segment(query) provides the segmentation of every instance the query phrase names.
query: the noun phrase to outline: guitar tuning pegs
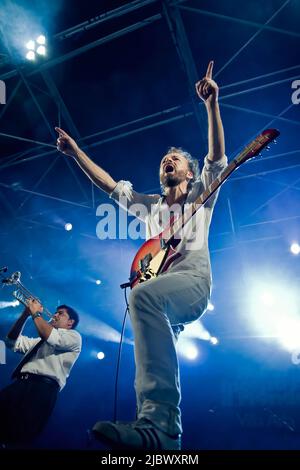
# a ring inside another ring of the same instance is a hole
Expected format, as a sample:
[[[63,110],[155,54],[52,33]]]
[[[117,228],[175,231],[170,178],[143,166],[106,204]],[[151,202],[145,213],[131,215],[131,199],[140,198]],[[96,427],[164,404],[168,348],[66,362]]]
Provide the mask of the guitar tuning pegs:
[[[270,146],[267,146],[266,149],[266,151],[269,151],[270,150]]]
[[[277,140],[275,140],[272,142],[276,145],[277,144]]]

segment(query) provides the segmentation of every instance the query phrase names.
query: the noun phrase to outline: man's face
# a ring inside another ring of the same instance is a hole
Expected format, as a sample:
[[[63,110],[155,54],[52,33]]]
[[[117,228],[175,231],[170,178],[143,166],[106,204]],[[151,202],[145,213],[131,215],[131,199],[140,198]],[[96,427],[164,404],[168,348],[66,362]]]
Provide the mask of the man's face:
[[[66,309],[62,308],[58,309],[54,315],[52,321],[51,319],[51,324],[54,328],[58,328],[71,329],[74,322],[74,320],[70,319],[69,315]]]
[[[180,152],[176,151],[172,151],[164,156],[161,162],[160,167],[160,181],[163,186],[168,187],[174,187],[180,184],[181,182],[186,181],[192,178],[193,174],[190,169],[188,161]]]

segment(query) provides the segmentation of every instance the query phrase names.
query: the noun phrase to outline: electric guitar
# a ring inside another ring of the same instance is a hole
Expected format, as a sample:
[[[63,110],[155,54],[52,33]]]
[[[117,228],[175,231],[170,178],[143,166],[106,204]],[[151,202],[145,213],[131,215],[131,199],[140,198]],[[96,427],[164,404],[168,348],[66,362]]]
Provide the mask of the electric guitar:
[[[205,203],[210,197],[223,183],[231,174],[237,168],[243,163],[252,158],[260,154],[262,150],[278,137],[280,133],[277,129],[267,129],[246,146],[242,152],[228,164],[226,168],[190,206],[187,214],[186,212],[175,221],[174,221],[157,236],[146,241],[137,252],[132,263],[128,285],[133,288],[140,283],[156,277],[161,273],[166,271],[173,261],[182,255],[176,251],[176,247],[180,241],[176,235]]]

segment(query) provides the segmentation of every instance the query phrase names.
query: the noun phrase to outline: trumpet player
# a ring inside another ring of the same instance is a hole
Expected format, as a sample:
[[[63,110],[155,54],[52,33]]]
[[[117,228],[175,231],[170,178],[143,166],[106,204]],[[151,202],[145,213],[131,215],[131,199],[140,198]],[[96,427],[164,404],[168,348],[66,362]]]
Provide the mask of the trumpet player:
[[[43,306],[35,299],[29,299],[27,306],[10,330],[6,338],[6,345],[14,351],[25,355],[12,374],[14,381],[0,392],[0,443],[7,444],[16,444],[30,442],[40,433],[46,424],[52,412],[59,392],[64,386],[71,370],[81,351],[81,336],[75,329],[79,321],[79,317],[76,311],[67,305],[62,305],[58,307],[50,322],[45,321],[42,316]],[[24,324],[30,316],[38,333],[38,338],[30,338],[21,334]]]

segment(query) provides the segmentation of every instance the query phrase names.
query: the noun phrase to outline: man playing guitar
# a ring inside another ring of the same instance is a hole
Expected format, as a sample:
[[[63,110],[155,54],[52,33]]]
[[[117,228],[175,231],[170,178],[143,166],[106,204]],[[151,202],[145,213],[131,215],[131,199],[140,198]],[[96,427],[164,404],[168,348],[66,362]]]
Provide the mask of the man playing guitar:
[[[137,419],[134,423],[124,424],[97,421],[93,429],[94,435],[100,440],[118,447],[149,449],[180,449],[180,437],[182,432],[181,415],[179,406],[181,398],[178,363],[175,347],[176,341],[176,332],[183,325],[199,318],[206,309],[211,287],[211,274],[208,244],[208,233],[214,205],[219,191],[215,191],[205,204],[185,226],[183,234],[175,247],[173,259],[167,269],[159,275],[134,286],[130,296],[130,316],[134,333],[136,372],[135,385],[137,400]],[[163,191],[163,196],[141,194],[134,191],[128,181],[116,181],[85,154],[68,134],[60,128],[56,128],[58,133],[57,148],[65,154],[73,157],[84,172],[96,185],[129,211],[133,204],[140,203],[147,207],[147,214],[143,218],[146,224],[148,238],[156,236],[162,231],[161,221],[165,213],[175,206],[181,208],[195,201],[212,182],[227,166],[223,129],[218,102],[218,86],[212,78],[213,61],[208,66],[205,77],[195,84],[198,97],[204,101],[208,117],[208,151],[200,177],[197,160],[193,160],[189,154],[181,149],[172,147],[163,158],[160,165],[160,181]]]

